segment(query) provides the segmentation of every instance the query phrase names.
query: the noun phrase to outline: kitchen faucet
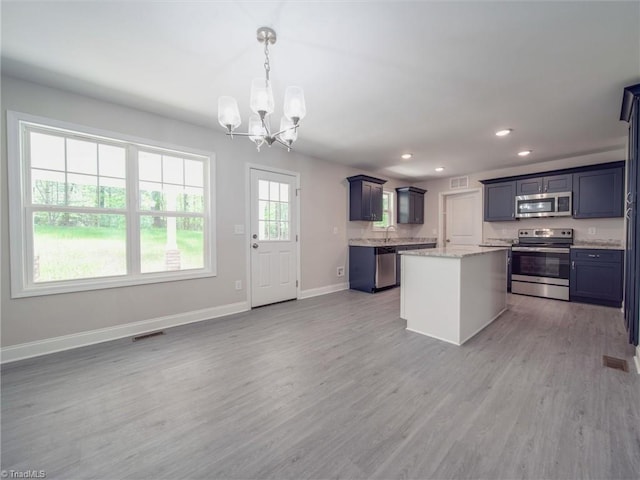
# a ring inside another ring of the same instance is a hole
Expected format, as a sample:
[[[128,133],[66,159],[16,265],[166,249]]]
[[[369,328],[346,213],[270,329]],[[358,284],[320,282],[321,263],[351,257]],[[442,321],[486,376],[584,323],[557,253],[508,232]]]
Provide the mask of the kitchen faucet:
[[[389,240],[389,229],[393,229],[393,231],[397,231],[395,227],[393,225],[389,225],[385,230],[385,242],[386,244]]]

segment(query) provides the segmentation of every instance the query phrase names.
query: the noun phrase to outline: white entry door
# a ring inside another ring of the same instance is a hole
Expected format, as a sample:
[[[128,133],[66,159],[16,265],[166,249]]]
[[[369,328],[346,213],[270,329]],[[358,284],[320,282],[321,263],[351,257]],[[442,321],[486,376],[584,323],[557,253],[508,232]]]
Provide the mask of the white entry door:
[[[251,232],[250,236],[251,262],[251,306],[255,307],[297,298],[297,257],[296,236],[297,232],[296,217],[296,176],[261,170],[251,168]]]
[[[445,195],[445,239],[446,245],[478,245],[481,243],[482,231],[482,221],[481,198],[479,191]]]

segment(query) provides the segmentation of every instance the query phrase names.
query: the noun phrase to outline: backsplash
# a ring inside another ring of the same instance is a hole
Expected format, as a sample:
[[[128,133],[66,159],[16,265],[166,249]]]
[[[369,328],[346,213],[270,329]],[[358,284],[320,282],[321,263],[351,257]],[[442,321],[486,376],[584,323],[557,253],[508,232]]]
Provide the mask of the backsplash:
[[[625,231],[623,218],[585,219],[576,219],[565,217],[554,217],[548,218],[521,219],[517,221],[503,222],[483,222],[483,241],[497,240],[508,241],[517,238],[519,229],[530,228],[574,228],[574,244],[588,244],[619,245],[624,247]]]

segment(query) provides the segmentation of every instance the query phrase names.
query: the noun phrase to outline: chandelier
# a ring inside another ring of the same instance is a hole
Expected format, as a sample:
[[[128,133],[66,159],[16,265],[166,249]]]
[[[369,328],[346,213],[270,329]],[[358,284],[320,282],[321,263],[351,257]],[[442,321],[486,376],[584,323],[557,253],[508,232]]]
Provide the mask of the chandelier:
[[[258,152],[265,143],[269,146],[276,142],[284,146],[290,152],[292,143],[297,139],[297,133],[300,120],[306,115],[306,109],[303,88],[295,86],[286,87],[284,99],[284,115],[280,121],[279,130],[273,133],[270,124],[270,116],[274,110],[274,100],[270,78],[269,45],[275,43],[277,38],[274,30],[268,27],[262,27],[257,30],[257,40],[264,45],[265,63],[264,61],[265,78],[254,78],[251,85],[250,106],[254,114],[249,118],[248,133],[237,133],[233,131],[242,123],[236,99],[229,96],[221,96],[218,100],[218,122],[227,130],[226,134],[232,138],[234,135],[247,136],[256,144]]]

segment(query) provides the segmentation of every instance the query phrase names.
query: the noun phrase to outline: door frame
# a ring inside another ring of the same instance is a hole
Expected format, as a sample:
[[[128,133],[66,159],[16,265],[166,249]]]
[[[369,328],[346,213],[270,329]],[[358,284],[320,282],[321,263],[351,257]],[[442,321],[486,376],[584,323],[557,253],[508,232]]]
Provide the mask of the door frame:
[[[295,200],[296,216],[295,214],[296,226],[295,232],[296,238],[296,279],[297,283],[296,290],[296,299],[300,299],[301,285],[300,228],[300,194],[301,190],[300,183],[300,173],[292,171],[254,163],[246,163],[245,172],[245,233],[244,237],[246,266],[245,286],[246,290],[246,300],[251,310],[252,288],[252,276],[251,253],[250,249],[251,239],[251,170],[258,170],[271,173],[287,175],[295,177]]]
[[[438,220],[438,241],[437,245],[442,247],[446,246],[445,230],[446,223],[445,222],[445,201],[446,197],[459,194],[472,193],[479,193],[479,201],[477,207],[476,206],[479,220],[480,234],[480,239],[479,243],[482,243],[483,239],[483,203],[482,188],[472,188],[448,191],[439,193]]]

